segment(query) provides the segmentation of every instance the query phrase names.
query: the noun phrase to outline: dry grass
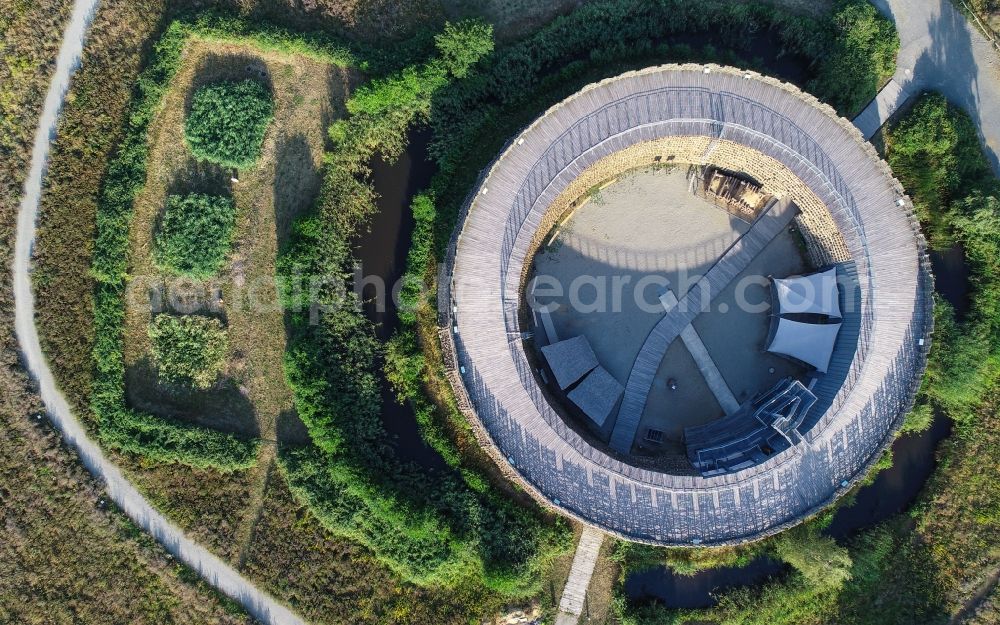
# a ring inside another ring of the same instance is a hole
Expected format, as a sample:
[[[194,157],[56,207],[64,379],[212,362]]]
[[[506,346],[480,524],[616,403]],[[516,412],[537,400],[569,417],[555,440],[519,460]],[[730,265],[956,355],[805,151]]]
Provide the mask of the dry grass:
[[[184,528],[221,555],[239,563],[254,530],[274,458],[274,442],[301,443],[305,434],[294,414],[293,396],[284,379],[285,323],[275,287],[276,256],[294,218],[310,207],[318,191],[327,127],[339,113],[351,78],[344,70],[299,57],[266,53],[245,46],[211,43],[192,38],[186,47],[184,61],[150,130],[150,155],[146,186],[136,201],[130,241],[130,260],[133,279],[126,305],[125,350],[128,397],[133,405],[165,417],[189,420],[210,427],[264,438],[257,468],[227,477],[212,472],[126,460],[130,475],[155,503]],[[260,163],[239,173],[239,182],[230,182],[231,172],[197,162],[184,144],[184,121],[192,93],[201,86],[221,80],[240,80],[252,75],[270,84],[275,98],[275,116],[267,134]],[[152,259],[152,238],[167,194],[194,192],[232,194],[237,210],[234,252],[225,270],[210,284],[191,284],[169,278],[157,270]],[[154,309],[212,314],[227,322],[230,348],[225,380],[207,392],[180,393],[161,386],[150,363],[147,329]],[[150,298],[151,288],[163,295]]]
[[[282,477],[277,474],[269,483],[264,506],[252,541],[245,555],[244,573],[261,584],[275,596],[286,601],[304,617],[317,624],[466,625],[485,615],[469,614],[473,606],[500,612],[505,608],[496,597],[480,587],[462,587],[446,590],[424,589],[401,583],[396,575],[376,562],[369,552],[347,541],[332,539],[309,512],[292,498]]]
[[[984,596],[975,608],[967,616],[955,622],[955,625],[996,625],[1000,624],[1000,584],[995,584],[990,592]]]
[[[1000,389],[995,389],[987,398],[978,414],[976,426],[968,432],[960,431],[942,443],[939,454],[948,460],[944,468],[936,472],[925,488],[929,496],[918,522],[917,536],[928,548],[938,583],[951,604],[949,608],[954,612],[960,610],[1000,568],[1000,482],[996,479],[1000,466]]]
[[[0,623],[128,623],[136,625],[170,623],[247,623],[230,602],[219,599],[206,585],[193,579],[190,571],[172,562],[162,550],[118,512],[101,507],[102,490],[46,424],[30,417],[40,412],[40,403],[19,365],[13,334],[13,308],[10,272],[0,274],[0,410]],[[19,193],[27,169],[30,144],[70,3],[66,0],[0,0],[1,50],[5,60],[19,59],[13,73],[9,64],[0,63],[0,107],[2,111],[2,148],[0,152],[0,259],[9,267]],[[149,22],[128,22],[139,10],[155,17],[161,9],[158,2],[106,0],[95,21],[95,39],[88,49],[89,58],[106,58],[112,46],[122,46],[112,57],[119,58],[132,40],[127,32],[143,33]],[[81,160],[96,156],[103,169],[98,135],[76,143],[65,134],[61,143],[63,155],[71,144],[82,148],[73,154]],[[78,121],[68,110],[64,130]],[[109,120],[96,119],[97,128]]]
[[[615,539],[606,537],[602,546],[585,599],[584,611],[579,620],[580,625],[611,625],[613,615],[611,608],[614,591],[619,582],[620,568],[610,557],[614,549]],[[570,552],[555,559],[544,573],[545,579],[542,598],[542,603],[546,614],[551,620],[557,611],[564,587],[568,580],[575,552],[575,546]],[[584,527],[579,524],[574,524],[574,545],[578,544]]]
[[[145,0],[141,2],[118,2],[99,12],[84,54],[87,61],[75,77],[59,126],[58,137],[54,144],[41,205],[33,284],[36,295],[40,338],[51,368],[68,400],[82,418],[90,417],[87,406],[92,378],[91,350],[93,341],[92,300],[93,283],[89,276],[95,230],[95,217],[98,193],[108,157],[120,138],[123,115],[139,65],[142,48],[153,32],[164,9],[161,0]]]
[[[277,250],[293,218],[310,206],[318,190],[325,130],[342,103],[348,78],[342,70],[302,58],[260,53],[243,46],[211,44],[195,39],[187,45],[184,64],[166,96],[161,111],[151,128],[149,170],[146,186],[136,201],[129,251],[133,277],[126,312],[126,361],[129,398],[133,403],[160,415],[192,420],[206,426],[276,440],[278,418],[293,411],[293,397],[281,374],[285,342],[284,314],[277,300],[275,281]],[[231,172],[195,161],[184,142],[184,119],[192,93],[200,86],[222,80],[237,80],[256,76],[271,84],[276,99],[275,118],[267,134],[259,164],[239,174],[239,183],[230,182]],[[230,263],[215,282],[201,284],[168,278],[153,265],[151,243],[167,194],[190,192],[232,194],[237,208],[234,251]],[[223,317],[228,323],[230,349],[226,382],[209,392],[184,396],[160,386],[149,363],[148,325],[151,319],[151,305],[175,312],[201,311]],[[165,295],[159,303],[150,301],[150,288]],[[221,289],[221,300],[212,294]]]
[[[232,603],[221,599],[190,571],[173,563],[162,549],[119,512],[101,507],[102,489],[62,445],[60,437],[49,430],[46,422],[31,422],[23,403],[13,401],[0,408],[0,430],[4,432],[0,450],[0,525],[3,529],[3,539],[0,543],[0,623],[132,623],[137,624],[184,623],[245,623],[250,621]]]
[[[580,621],[580,625],[611,625],[613,616],[612,603],[615,588],[619,582],[620,568],[610,557],[614,549],[615,539],[607,538],[604,543],[587,593],[587,613]]]
[[[230,561],[236,561],[246,535],[242,528],[251,513],[249,509],[258,482],[262,479],[257,471],[245,471],[227,474],[172,465],[159,464],[132,457],[120,457],[116,460],[132,481],[155,507],[166,515],[194,539],[217,555]]]

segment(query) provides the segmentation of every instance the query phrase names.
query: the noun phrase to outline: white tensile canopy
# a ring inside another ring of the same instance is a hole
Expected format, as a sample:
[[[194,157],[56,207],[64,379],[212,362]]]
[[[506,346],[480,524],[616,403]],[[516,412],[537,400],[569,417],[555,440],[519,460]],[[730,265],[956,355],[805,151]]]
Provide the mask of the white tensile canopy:
[[[841,324],[815,324],[798,322],[782,318],[778,322],[778,327],[767,351],[791,357],[808,364],[823,373],[827,371]]]
[[[794,313],[810,313],[826,315],[833,318],[841,318],[837,280],[837,272],[835,267],[825,271],[803,276],[773,280],[779,306],[778,315]]]

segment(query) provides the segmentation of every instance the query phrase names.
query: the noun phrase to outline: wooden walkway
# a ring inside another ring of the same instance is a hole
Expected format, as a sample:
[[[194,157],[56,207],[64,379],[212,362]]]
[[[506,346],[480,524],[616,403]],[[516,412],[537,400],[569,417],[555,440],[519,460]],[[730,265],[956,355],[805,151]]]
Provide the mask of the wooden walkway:
[[[460,406],[487,452],[528,492],[547,505],[616,536],[666,545],[737,544],[782,530],[831,503],[855,483],[891,441],[913,401],[926,361],[932,327],[932,283],[924,243],[908,197],[858,129],[810,96],[776,80],[736,69],[688,65],[651,68],[593,84],[550,110],[512,140],[471,196],[448,251],[439,312],[445,362]],[[588,171],[627,150],[646,160],[620,163],[623,169],[661,158],[686,163],[757,167],[757,178],[780,180],[792,200],[823,203],[856,267],[858,300],[856,350],[844,349],[843,381],[805,434],[806,443],[739,472],[711,477],[667,473],[594,446],[566,424],[540,388],[522,337],[519,314],[522,278],[533,254],[533,242],[555,200]]]
[[[853,122],[858,128],[866,139],[870,139],[900,107],[912,93],[909,82],[901,82],[894,78],[889,81],[863,111],[854,118]]]
[[[788,226],[798,211],[794,204],[786,200],[774,204],[756,220],[748,231],[734,243],[706,273],[650,331],[635,360],[627,382],[624,396],[610,441],[611,447],[624,455],[630,452],[656,373],[670,345],[697,316],[708,309],[713,298],[724,290],[776,236]]]
[[[714,396],[726,415],[731,415],[738,411],[740,404],[732,392],[696,330],[693,325],[689,324],[680,332],[680,337]]]
[[[586,595],[604,539],[605,534],[591,527],[585,527],[573,559],[569,576],[560,601],[556,625],[576,625],[585,609]]]

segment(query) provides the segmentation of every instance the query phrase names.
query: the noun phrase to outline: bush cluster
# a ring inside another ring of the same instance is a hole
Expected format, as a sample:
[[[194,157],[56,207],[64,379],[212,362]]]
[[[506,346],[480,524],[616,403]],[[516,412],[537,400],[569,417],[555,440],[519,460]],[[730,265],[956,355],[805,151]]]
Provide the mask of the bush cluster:
[[[895,174],[911,196],[918,214],[933,247],[943,249],[951,246],[954,242],[951,207],[953,203],[975,193],[989,192],[989,187],[994,184],[989,165],[982,153],[975,125],[969,117],[948,104],[943,95],[932,93],[921,98],[907,115],[886,135],[888,160]]]
[[[185,123],[185,138],[192,153],[200,159],[233,168],[245,168],[253,165],[259,159],[266,130],[273,118],[274,104],[272,96],[268,89],[257,80],[248,79],[240,82],[222,82],[202,87],[195,92]]]
[[[956,320],[953,308],[939,297],[935,311],[935,337],[917,408],[927,425],[934,409],[941,409],[958,421],[972,419],[982,399],[983,389],[990,388],[1000,375],[1000,222],[1000,182],[993,174],[980,146],[975,126],[967,114],[949,104],[942,95],[932,93],[922,97],[899,123],[886,134],[887,156],[895,174],[911,194],[917,211],[934,247],[943,248],[958,245],[964,250],[971,286],[969,313],[961,323]]]
[[[232,245],[235,216],[235,205],[231,198],[199,194],[190,194],[185,196],[172,195],[167,197],[165,209],[154,240],[154,260],[160,269],[169,273],[199,279],[209,278],[217,274],[224,264]]]
[[[228,336],[221,322],[217,319],[195,315],[175,316],[161,313],[153,320],[148,330],[152,345],[152,355],[161,380],[171,384],[207,389],[215,383],[223,369],[228,348]]]
[[[882,82],[894,73],[898,38],[893,24],[864,0],[841,0],[832,19],[803,17],[764,3],[732,3],[715,0],[693,3],[676,0],[603,0],[586,4],[546,26],[524,40],[503,49],[472,67],[464,80],[452,82],[436,100],[432,123],[435,133],[432,152],[445,171],[459,163],[482,137],[505,139],[512,134],[511,123],[525,124],[548,104],[575,91],[585,81],[614,74],[621,68],[668,61],[719,62],[765,70],[762,60],[753,60],[750,43],[762,38],[781,55],[800,59],[808,71],[799,84],[851,118],[875,95]],[[686,41],[710,40],[715,44],[694,48]],[[486,147],[495,153],[492,139]]]
[[[295,283],[300,276],[349,276],[353,261],[350,243],[375,211],[374,192],[366,179],[373,155],[394,158],[405,148],[409,128],[429,116],[433,96],[492,49],[491,31],[479,22],[448,26],[436,41],[441,54],[422,64],[410,66],[357,90],[346,106],[351,116],[332,125],[333,150],[328,154],[323,186],[315,211],[295,225],[290,242],[279,258],[279,271],[287,288],[282,297],[292,316],[293,331],[286,357],[286,375],[295,393],[297,412],[309,430],[314,447],[282,452],[281,463],[293,491],[329,530],[366,544],[380,560],[412,583],[452,586],[473,573],[495,590],[511,596],[527,596],[537,590],[541,561],[565,547],[565,533],[546,526],[538,517],[479,485],[478,490],[458,471],[428,473],[400,462],[388,445],[380,417],[380,381],[371,365],[383,357],[372,323],[361,314],[355,296],[338,284],[328,283],[306,303]]]
[[[230,471],[248,468],[256,462],[260,440],[245,440],[208,428],[162,418],[129,408],[125,398],[123,342],[124,298],[128,277],[127,264],[128,238],[134,198],[145,183],[148,152],[147,131],[170,82],[180,67],[183,50],[188,38],[195,36],[211,40],[257,45],[264,49],[293,51],[345,67],[357,62],[351,51],[325,35],[298,36],[279,28],[263,26],[214,12],[207,12],[194,17],[176,20],[170,24],[154,48],[148,65],[140,75],[127,120],[124,138],[115,157],[110,161],[100,195],[92,273],[96,281],[94,297],[94,319],[95,341],[93,351],[95,375],[90,406],[97,419],[101,441],[110,447],[166,462],[177,462],[196,467]]]

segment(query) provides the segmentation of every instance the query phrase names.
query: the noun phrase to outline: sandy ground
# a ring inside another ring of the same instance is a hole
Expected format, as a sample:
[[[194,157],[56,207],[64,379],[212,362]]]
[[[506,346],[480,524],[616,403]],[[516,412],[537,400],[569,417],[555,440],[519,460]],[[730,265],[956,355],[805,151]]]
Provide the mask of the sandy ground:
[[[658,369],[641,418],[635,441],[637,452],[648,453],[664,448],[643,442],[648,427],[663,431],[666,439],[676,442],[681,442],[684,428],[705,423],[723,417],[724,412],[699,371],[695,362],[682,340],[678,338],[669,347]],[[670,389],[668,383],[672,378],[676,384],[676,390]]]
[[[602,365],[624,386],[636,355],[649,332],[664,313],[657,300],[663,289],[655,283],[643,285],[641,281],[650,277],[666,278],[676,290],[692,275],[701,275],[748,226],[720,209],[688,192],[684,168],[669,169],[649,170],[627,175],[614,184],[598,192],[570,218],[551,245],[542,250],[535,258],[536,276],[549,276],[562,288],[561,297],[542,297],[542,290],[536,291],[539,303],[558,307],[551,315],[559,337],[564,339],[583,334],[590,341]],[[585,306],[573,307],[574,298]]]
[[[634,172],[594,194],[561,228],[558,235],[535,259],[536,277],[552,278],[535,291],[539,303],[553,306],[552,320],[560,340],[583,334],[591,343],[602,365],[624,385],[643,340],[664,313],[656,299],[662,292],[662,283],[641,283],[651,277],[666,278],[675,294],[684,294],[692,281],[703,274],[749,226],[689,192],[685,167]],[[710,311],[696,318],[695,327],[734,395],[741,403],[786,376],[801,376],[803,369],[786,360],[763,352],[769,324],[769,310],[749,311],[738,302],[769,304],[768,288],[760,284],[769,275],[784,277],[808,271],[794,233],[781,233],[724,292],[717,294]],[[640,425],[635,452],[645,454],[678,452],[684,428],[712,421],[725,414],[680,339],[670,346],[656,376]],[[664,431],[664,445],[645,445],[641,442],[647,427]],[[600,433],[607,439],[614,420],[610,419]],[[557,284],[562,294],[553,296],[551,284]],[[677,390],[669,389],[669,379],[676,380]]]

